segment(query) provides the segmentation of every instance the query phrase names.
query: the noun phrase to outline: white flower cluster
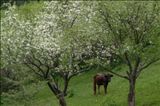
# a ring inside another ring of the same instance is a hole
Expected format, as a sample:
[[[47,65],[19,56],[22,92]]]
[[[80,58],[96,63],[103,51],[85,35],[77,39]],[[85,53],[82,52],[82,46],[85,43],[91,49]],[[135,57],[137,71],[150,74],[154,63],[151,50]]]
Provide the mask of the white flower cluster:
[[[13,52],[13,56],[18,55],[28,55],[30,50],[32,49],[36,49],[36,53],[37,52],[41,53],[42,51],[41,50],[49,52],[56,52],[60,50],[60,43],[64,43],[60,41],[61,37],[63,37],[66,30],[71,26],[72,22],[75,17],[79,17],[79,19],[75,20],[78,22],[80,18],[84,17],[85,16],[87,12],[84,11],[90,11],[91,9],[86,6],[82,5],[82,2],[78,1],[69,1],[67,4],[58,2],[60,1],[55,1],[47,2],[48,1],[44,2],[44,7],[42,7],[41,11],[36,15],[35,15],[34,19],[30,20],[28,20],[20,16],[16,10],[16,6],[9,6],[8,10],[5,11],[5,14],[3,18],[2,16],[1,23],[1,41],[2,47],[1,49],[4,59],[11,55]],[[8,49],[10,49],[10,52],[8,52]],[[81,7],[84,6],[85,8]]]

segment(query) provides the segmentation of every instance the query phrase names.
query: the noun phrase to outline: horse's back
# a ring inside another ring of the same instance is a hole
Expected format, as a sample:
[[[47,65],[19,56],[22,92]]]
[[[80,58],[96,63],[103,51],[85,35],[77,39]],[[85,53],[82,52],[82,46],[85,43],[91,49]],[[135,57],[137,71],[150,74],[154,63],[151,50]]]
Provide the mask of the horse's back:
[[[106,74],[102,73],[97,73],[96,76],[104,76]]]
[[[104,75],[101,73],[97,73],[94,77],[97,84],[99,85],[103,85],[104,81]]]

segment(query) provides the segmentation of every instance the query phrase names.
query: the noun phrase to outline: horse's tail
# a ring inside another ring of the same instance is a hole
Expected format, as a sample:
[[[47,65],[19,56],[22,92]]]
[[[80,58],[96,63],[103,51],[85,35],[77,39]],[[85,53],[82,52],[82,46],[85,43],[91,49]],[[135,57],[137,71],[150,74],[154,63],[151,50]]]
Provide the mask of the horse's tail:
[[[94,96],[96,93],[96,74],[93,78],[93,84]]]

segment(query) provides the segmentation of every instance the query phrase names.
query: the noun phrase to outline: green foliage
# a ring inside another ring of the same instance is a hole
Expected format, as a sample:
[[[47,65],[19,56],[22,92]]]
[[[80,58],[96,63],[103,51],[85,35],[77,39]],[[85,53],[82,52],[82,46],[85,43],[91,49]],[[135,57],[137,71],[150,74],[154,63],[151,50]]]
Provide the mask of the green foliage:
[[[20,88],[20,86],[18,82],[7,78],[6,77],[2,77],[2,75],[0,81],[1,89],[0,94],[2,94],[2,92],[10,92],[8,91],[13,90],[18,91]]]
[[[42,8],[44,4],[43,2],[39,2],[33,1],[27,4],[28,5],[19,6],[16,11],[20,16],[21,17],[22,17],[26,20],[32,20],[41,10],[42,12]]]
[[[159,40],[158,35],[160,31],[159,28],[159,16],[160,18],[159,11],[160,11],[159,6],[156,2],[106,2],[102,2],[100,5],[100,10],[99,8],[100,14],[100,16],[102,19],[103,20],[101,24],[102,28],[103,28],[107,31],[108,31],[106,35],[109,39],[106,41],[111,42],[118,48],[118,49],[121,54],[123,55],[124,52],[127,52],[132,55],[146,54],[145,51],[147,49],[154,49],[154,47],[148,47],[152,41],[152,38],[157,39],[158,42]],[[156,42],[155,40],[152,42]],[[160,49],[158,48],[156,47],[156,49]]]
[[[24,105],[24,106],[32,104],[34,98],[36,94],[40,91],[42,86],[42,82],[41,81],[41,85],[37,83],[33,83],[28,86],[29,85],[26,85],[22,86],[20,91],[16,92],[15,90],[11,90],[8,92],[3,92],[1,95],[1,103],[5,105],[7,103],[11,105]]]

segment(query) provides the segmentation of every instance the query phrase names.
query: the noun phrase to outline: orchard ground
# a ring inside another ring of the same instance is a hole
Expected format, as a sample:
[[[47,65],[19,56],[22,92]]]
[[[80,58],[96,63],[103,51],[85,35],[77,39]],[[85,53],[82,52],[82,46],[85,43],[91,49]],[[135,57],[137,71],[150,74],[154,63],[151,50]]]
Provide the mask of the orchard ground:
[[[71,79],[70,85],[69,88],[69,93],[67,97],[66,98],[68,106],[127,106],[127,99],[126,101],[128,90],[128,84],[127,80],[122,79],[116,76],[113,77],[111,82],[109,83],[108,90],[108,94],[104,96],[104,91],[102,85],[101,88],[101,94],[99,95],[93,95],[93,77],[97,72],[101,72],[101,70],[97,70],[95,69],[82,74],[75,78]],[[145,69],[141,75],[137,80],[138,80],[136,86],[136,102],[137,106],[160,106],[160,62],[158,62],[148,67],[150,68]],[[22,100],[16,101],[10,100],[10,102],[8,103],[3,104],[2,106],[58,106],[58,102],[57,100],[50,90],[47,85],[44,84],[40,91],[36,94],[34,98],[26,103],[20,102]],[[121,66],[117,68],[121,74],[122,73],[127,70],[127,67]]]

